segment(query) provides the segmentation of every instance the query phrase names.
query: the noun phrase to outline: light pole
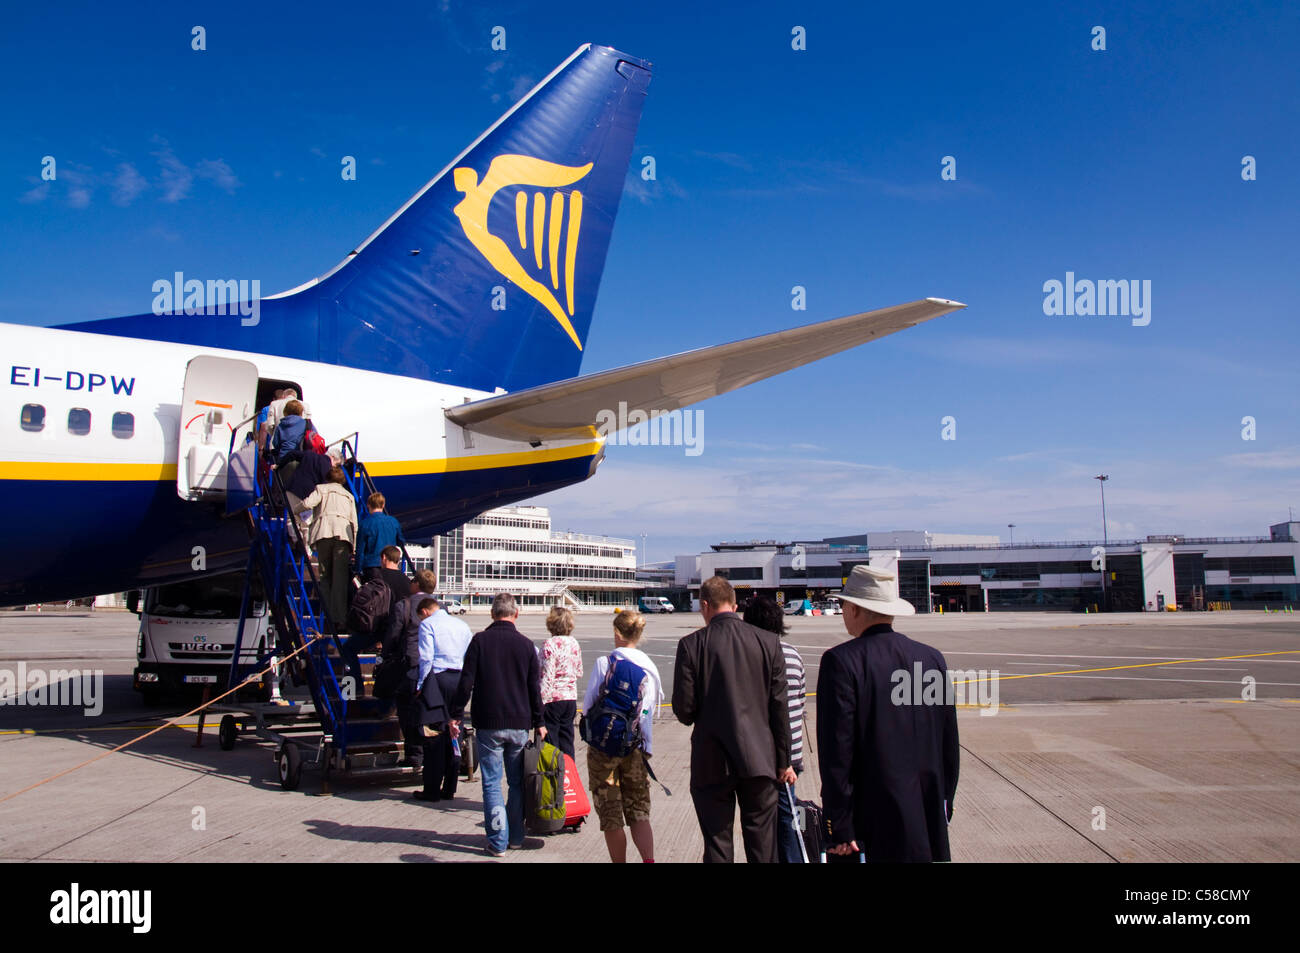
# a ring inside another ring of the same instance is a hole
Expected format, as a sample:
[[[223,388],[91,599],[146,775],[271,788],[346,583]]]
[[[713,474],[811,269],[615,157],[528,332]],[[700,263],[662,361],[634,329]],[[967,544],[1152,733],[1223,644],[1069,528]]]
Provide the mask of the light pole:
[[[1108,542],[1108,536],[1105,512],[1104,495],[1104,483],[1109,479],[1108,475],[1102,474],[1093,478],[1099,481],[1101,493],[1101,500],[1103,523],[1102,572],[1103,607],[1108,610],[1106,594],[1107,589],[1106,578],[1107,574],[1106,561]]]
[[[1007,525],[1010,532],[1009,545],[1014,545],[1014,529],[1016,524],[1012,523],[1007,524]]]
[[[647,562],[645,554],[645,547],[647,535],[644,531],[641,535],[642,541],[642,549],[641,568],[644,568]]]

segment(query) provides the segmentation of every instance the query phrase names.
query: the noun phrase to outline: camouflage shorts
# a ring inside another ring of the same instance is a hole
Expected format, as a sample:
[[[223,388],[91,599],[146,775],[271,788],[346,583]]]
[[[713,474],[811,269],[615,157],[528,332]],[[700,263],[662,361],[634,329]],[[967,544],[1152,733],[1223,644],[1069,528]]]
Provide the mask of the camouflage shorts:
[[[649,779],[641,751],[637,750],[622,758],[613,758],[589,746],[587,753],[590,792],[595,809],[599,817],[601,831],[617,830],[636,821],[650,819],[650,798]]]

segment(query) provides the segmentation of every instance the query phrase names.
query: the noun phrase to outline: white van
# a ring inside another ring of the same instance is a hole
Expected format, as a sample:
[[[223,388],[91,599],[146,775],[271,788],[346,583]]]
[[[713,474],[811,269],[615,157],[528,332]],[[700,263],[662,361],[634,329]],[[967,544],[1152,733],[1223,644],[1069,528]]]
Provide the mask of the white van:
[[[642,596],[639,601],[639,608],[642,613],[673,613],[675,609],[671,602],[665,597],[661,596]]]
[[[128,608],[141,615],[137,643],[137,665],[133,674],[133,686],[146,703],[157,703],[163,696],[196,687],[210,686],[215,694],[225,691],[238,628],[245,572],[200,577],[144,590],[142,603],[138,591],[128,594]],[[241,663],[251,667],[275,640],[272,626],[265,602],[252,602],[242,638]],[[271,696],[270,677],[264,677],[258,695],[264,700]]]

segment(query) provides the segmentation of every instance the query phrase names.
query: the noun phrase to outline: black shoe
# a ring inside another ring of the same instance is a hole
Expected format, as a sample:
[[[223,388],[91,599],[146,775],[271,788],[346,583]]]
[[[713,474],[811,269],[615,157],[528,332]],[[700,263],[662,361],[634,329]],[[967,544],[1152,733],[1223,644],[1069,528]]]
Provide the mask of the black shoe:
[[[422,790],[417,790],[412,793],[413,798],[420,801],[431,802],[436,802],[442,799],[437,795],[431,795]]]

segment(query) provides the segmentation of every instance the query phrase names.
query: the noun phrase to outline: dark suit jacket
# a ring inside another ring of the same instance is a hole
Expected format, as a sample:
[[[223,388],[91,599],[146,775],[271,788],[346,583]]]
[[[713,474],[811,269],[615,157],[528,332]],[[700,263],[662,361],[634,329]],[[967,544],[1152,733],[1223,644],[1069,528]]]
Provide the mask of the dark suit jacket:
[[[778,636],[744,622],[735,612],[716,614],[707,626],[680,640],[675,663],[672,708],[679,721],[692,726],[691,789],[761,776],[775,780],[778,772],[790,765],[791,743],[784,658]]]
[[[411,678],[414,682],[419,664],[418,631],[420,620],[417,608],[424,599],[431,598],[430,593],[416,592],[391,605],[387,633],[383,641],[383,651],[386,656],[394,657],[403,654],[407,657],[411,667]]]
[[[445,682],[435,677],[427,677],[419,690],[419,723],[423,725],[432,725],[445,724],[452,716],[450,712],[450,704],[444,693],[443,689]]]
[[[942,653],[881,625],[869,627],[861,636],[831,648],[822,657],[817,685],[816,712],[823,808],[837,844],[855,839],[870,861],[945,861],[950,859],[947,828],[958,779],[959,752],[956,713],[947,694],[947,667]],[[940,704],[919,704],[921,686],[914,695],[915,663],[920,661],[923,686],[929,670],[938,670],[943,692]],[[894,673],[907,673],[906,682]]]

